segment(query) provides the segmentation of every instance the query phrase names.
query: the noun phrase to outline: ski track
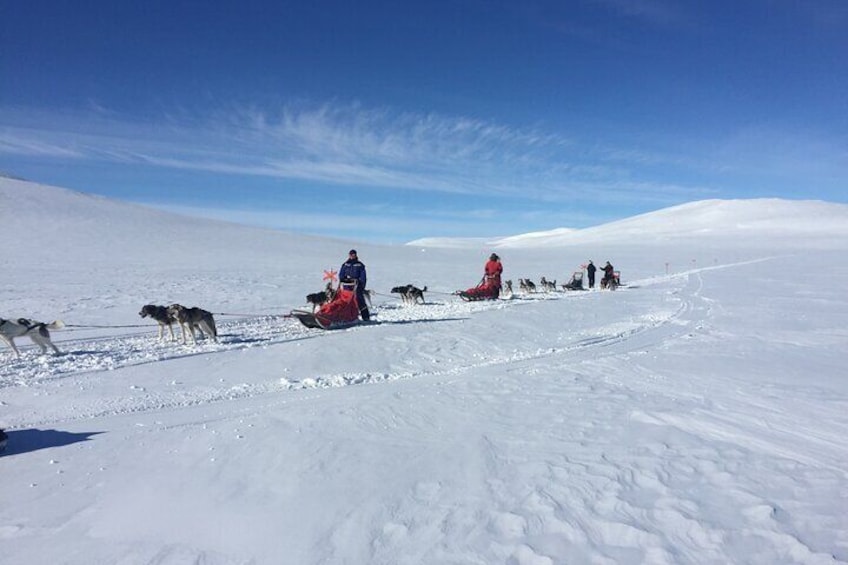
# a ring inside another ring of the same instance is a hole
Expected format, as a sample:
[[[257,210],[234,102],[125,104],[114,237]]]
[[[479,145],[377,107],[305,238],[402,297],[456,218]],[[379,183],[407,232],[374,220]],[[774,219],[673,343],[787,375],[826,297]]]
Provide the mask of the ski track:
[[[379,324],[325,331],[306,328],[293,319],[271,316],[219,321],[219,344],[201,339],[197,345],[157,340],[157,326],[152,324],[149,331],[112,336],[77,338],[56,342],[64,354],[43,356],[35,347],[22,348],[23,357],[18,361],[8,352],[0,368],[0,390],[11,387],[26,387],[38,390],[47,387],[84,387],[87,375],[152,363],[166,363],[192,356],[213,355],[258,347],[282,346],[302,340],[321,339],[347,332],[380,332],[393,325],[430,321],[461,321],[481,312],[506,308],[515,308],[543,301],[584,299],[600,291],[516,294],[508,299],[474,302],[429,302],[424,305],[406,306],[391,301],[374,305]],[[418,371],[387,373],[341,373],[321,375],[290,381],[284,377],[260,383],[214,387],[182,389],[176,381],[167,393],[150,393],[141,385],[131,385],[134,395],[99,400],[95,405],[72,406],[62,415],[28,415],[7,423],[11,429],[106,416],[136,413],[213,403],[293,390],[328,388],[424,377],[457,377],[480,368],[512,364],[516,365],[559,356],[581,359],[620,354],[628,350],[658,346],[670,340],[690,338],[689,325],[702,325],[691,319],[695,307],[709,311],[709,303],[700,297],[701,282],[699,270],[631,283],[615,293],[635,292],[637,288],[660,284],[671,284],[665,295],[674,305],[670,312],[667,304],[634,320],[625,320],[609,323],[591,333],[576,333],[564,342],[544,346],[474,357],[470,362],[454,362],[449,369],[431,368]]]

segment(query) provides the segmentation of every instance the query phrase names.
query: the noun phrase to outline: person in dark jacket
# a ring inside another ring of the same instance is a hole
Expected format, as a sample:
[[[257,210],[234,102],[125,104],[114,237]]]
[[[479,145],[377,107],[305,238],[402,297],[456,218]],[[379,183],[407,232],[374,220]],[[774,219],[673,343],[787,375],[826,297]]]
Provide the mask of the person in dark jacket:
[[[595,274],[597,269],[594,265],[592,260],[589,260],[588,264],[586,268],[588,277],[588,283],[590,289],[594,287],[595,279]]]
[[[601,288],[609,288],[612,284],[614,280],[614,268],[608,260],[603,268],[604,276],[601,282]]]
[[[370,313],[365,298],[365,292],[367,280],[365,265],[358,259],[357,250],[351,249],[347,260],[342,265],[339,271],[339,278],[341,283],[356,281],[356,296],[361,318],[365,321],[370,320]]]

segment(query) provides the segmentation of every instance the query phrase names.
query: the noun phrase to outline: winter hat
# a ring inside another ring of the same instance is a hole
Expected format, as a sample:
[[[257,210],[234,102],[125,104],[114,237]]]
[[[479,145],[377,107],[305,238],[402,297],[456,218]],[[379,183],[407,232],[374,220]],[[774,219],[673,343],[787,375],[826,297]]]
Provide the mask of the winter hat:
[[[499,258],[497,254],[493,253],[490,256],[490,260],[498,260]]]
[[[351,249],[349,252],[349,255],[357,255],[357,251],[355,249]]]

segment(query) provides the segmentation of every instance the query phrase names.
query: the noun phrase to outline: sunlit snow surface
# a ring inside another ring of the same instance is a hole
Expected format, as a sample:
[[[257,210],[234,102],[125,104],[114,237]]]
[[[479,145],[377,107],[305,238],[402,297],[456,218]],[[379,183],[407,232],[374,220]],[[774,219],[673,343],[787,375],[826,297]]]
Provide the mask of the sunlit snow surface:
[[[18,235],[4,250],[2,318],[62,319],[69,327],[52,333],[61,356],[44,355],[23,337],[21,360],[0,343],[0,424],[10,435],[0,466],[5,482],[0,509],[0,563],[285,564],[848,563],[848,299],[848,212],[836,204],[777,201],[703,202],[596,228],[430,247],[417,244],[387,247],[293,235],[179,217],[67,191],[1,179],[0,220]],[[337,268],[354,245],[368,268],[377,324],[327,332],[307,329],[285,315],[323,285],[323,271]],[[613,262],[627,285],[614,292],[519,293],[497,302],[464,303],[450,293],[475,285],[493,248],[503,257],[506,279],[566,279],[589,259]],[[158,342],[156,325],[137,316],[143,303],[199,305],[217,314],[219,343]],[[407,282],[428,287],[425,305],[405,306],[389,289]]]

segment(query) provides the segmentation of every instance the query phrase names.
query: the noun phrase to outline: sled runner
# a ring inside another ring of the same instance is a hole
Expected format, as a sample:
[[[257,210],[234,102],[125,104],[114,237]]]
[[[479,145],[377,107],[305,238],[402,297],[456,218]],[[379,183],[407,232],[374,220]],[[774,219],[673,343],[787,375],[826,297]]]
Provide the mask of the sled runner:
[[[292,310],[291,316],[298,319],[303,325],[309,328],[328,330],[333,329],[340,329],[364,323],[358,319],[350,321],[334,321],[305,311],[297,310]]]
[[[299,310],[292,310],[290,315],[298,319],[304,326],[319,329],[335,329],[349,327],[360,323],[359,316],[359,306],[356,298],[355,285],[342,284],[336,292],[335,296],[331,302],[325,304],[315,313]]]
[[[455,294],[459,296],[462,300],[467,301],[494,300],[499,297],[499,287],[494,285],[488,285],[482,282],[480,285],[463,291],[456,291]]]

